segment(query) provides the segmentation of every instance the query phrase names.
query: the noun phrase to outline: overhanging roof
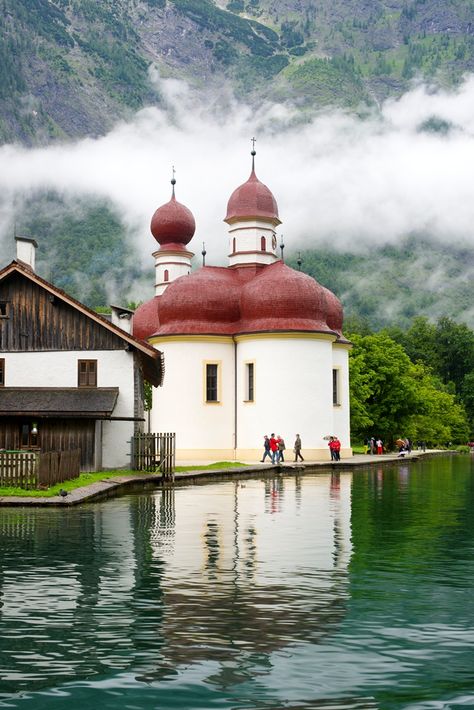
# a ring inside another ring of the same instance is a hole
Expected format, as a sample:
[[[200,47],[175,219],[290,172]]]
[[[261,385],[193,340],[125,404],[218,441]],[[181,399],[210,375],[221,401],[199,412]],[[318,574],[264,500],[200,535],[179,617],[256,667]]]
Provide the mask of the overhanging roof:
[[[114,409],[119,392],[119,388],[54,388],[2,387],[0,391],[0,416],[52,417],[105,419],[110,417]]]
[[[78,301],[67,293],[36,274],[31,268],[16,259],[0,271],[0,281],[12,273],[17,272],[35,283],[100,325],[113,332],[138,353],[140,362],[144,376],[152,385],[157,386],[162,385],[164,373],[164,361],[163,354],[152,346],[119,328],[102,316]]]

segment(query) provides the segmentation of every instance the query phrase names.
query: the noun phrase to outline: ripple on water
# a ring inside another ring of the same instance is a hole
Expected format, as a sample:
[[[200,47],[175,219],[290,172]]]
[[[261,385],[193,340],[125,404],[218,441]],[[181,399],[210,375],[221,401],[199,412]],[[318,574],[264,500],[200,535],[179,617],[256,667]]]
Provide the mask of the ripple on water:
[[[98,707],[107,708],[265,709],[302,708],[416,708],[469,706],[474,628],[471,513],[474,496],[470,468],[453,462],[407,467],[401,480],[397,468],[349,473],[246,481],[245,487],[229,482],[128,497],[66,511],[0,510],[0,707],[66,708]]]

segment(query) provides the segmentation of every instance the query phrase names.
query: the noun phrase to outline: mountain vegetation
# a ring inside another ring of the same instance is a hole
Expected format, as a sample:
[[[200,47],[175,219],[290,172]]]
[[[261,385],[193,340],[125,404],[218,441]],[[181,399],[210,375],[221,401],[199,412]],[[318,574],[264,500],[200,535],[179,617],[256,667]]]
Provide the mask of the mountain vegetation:
[[[182,77],[197,88],[229,81],[236,93],[257,104],[264,98],[289,102],[309,112],[330,105],[358,108],[404,92],[416,75],[443,86],[457,83],[465,72],[474,70],[473,0],[351,0],[198,0],[4,0],[0,0],[0,142],[20,141],[29,144],[43,144],[63,138],[103,134],[118,120],[146,105],[160,103],[160,94],[150,77],[149,68],[155,66],[163,76]]]
[[[153,80],[154,68],[163,76],[184,79],[199,91],[229,85],[237,96],[256,106],[267,99],[292,105],[304,116],[333,106],[361,112],[390,96],[402,95],[417,76],[439,86],[455,86],[466,71],[474,71],[474,0],[244,0],[0,0],[0,142],[35,146],[107,133],[121,119],[131,118],[139,108],[163,103],[159,88]],[[395,245],[335,253],[331,246],[289,254],[288,263],[301,268],[337,294],[345,304],[346,332],[357,345],[351,357],[354,432],[362,438],[376,432],[386,438],[404,434],[436,443],[463,439],[474,426],[474,379],[472,277],[474,270],[474,248],[434,243],[429,234],[415,234]],[[15,229],[42,242],[37,271],[93,308],[151,297],[152,272],[144,269],[113,205],[97,200],[76,199],[74,204],[55,193],[41,193],[20,202]],[[424,129],[443,133],[448,127],[434,117]]]

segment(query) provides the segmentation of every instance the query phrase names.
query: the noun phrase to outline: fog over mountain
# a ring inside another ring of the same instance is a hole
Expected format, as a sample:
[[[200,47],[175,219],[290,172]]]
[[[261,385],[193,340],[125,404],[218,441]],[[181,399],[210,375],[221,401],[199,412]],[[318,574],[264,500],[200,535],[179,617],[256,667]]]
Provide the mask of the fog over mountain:
[[[422,234],[445,245],[474,247],[474,77],[469,75],[458,89],[450,91],[435,90],[420,84],[399,99],[387,100],[378,110],[358,116],[335,109],[306,121],[293,108],[269,103],[257,112],[228,94],[203,103],[198,94],[181,81],[159,78],[155,72],[154,79],[164,100],[163,108],[151,107],[140,110],[131,122],[121,122],[105,136],[31,149],[8,143],[0,148],[0,225],[4,253],[11,255],[15,219],[21,232],[21,204],[40,192],[53,191],[63,197],[72,213],[84,198],[105,199],[115,207],[127,229],[128,241],[143,266],[151,267],[154,242],[148,227],[154,210],[169,199],[172,165],[177,171],[177,199],[193,210],[198,228],[190,247],[199,255],[205,241],[209,264],[224,264],[227,252],[226,226],[222,221],[231,191],[247,179],[250,171],[250,137],[257,136],[257,176],[270,187],[278,202],[287,252],[330,245],[333,250],[365,251],[369,246],[398,245],[411,234]],[[443,283],[442,264],[432,278]]]

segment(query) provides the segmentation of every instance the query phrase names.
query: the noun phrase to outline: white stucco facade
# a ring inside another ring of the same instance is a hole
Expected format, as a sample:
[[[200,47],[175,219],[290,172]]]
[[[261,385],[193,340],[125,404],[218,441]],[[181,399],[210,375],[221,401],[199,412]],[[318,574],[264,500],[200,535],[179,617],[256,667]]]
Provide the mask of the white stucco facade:
[[[264,434],[279,433],[285,440],[290,460],[296,432],[300,434],[303,444],[303,456],[308,459],[330,459],[326,436],[336,434],[342,442],[342,456],[350,452],[348,377],[348,347],[335,344],[335,337],[324,334],[294,333],[269,333],[235,337],[192,337],[156,338],[151,341],[165,355],[166,371],[163,387],[155,389],[151,420],[153,432],[176,431],[177,459],[204,459],[254,461],[261,458]],[[218,402],[206,402],[206,363],[218,364]],[[253,400],[248,399],[247,365],[253,365]],[[339,396],[337,404],[333,403],[333,369],[338,371]]]
[[[112,387],[118,388],[119,392],[113,415],[115,417],[133,418],[135,390],[134,381],[134,358],[131,352],[124,350],[114,350],[100,351],[89,350],[85,351],[62,351],[16,352],[2,353],[5,363],[5,386],[13,387],[76,388],[78,384],[78,360],[97,359],[97,387],[107,388]],[[102,468],[112,468],[130,467],[130,439],[134,432],[134,421],[117,420],[100,422],[102,445]]]
[[[189,274],[191,270],[191,263],[192,253],[184,250],[179,251],[166,249],[161,249],[153,253],[155,260],[155,295],[161,295],[164,291],[169,282],[171,282],[181,276]]]

